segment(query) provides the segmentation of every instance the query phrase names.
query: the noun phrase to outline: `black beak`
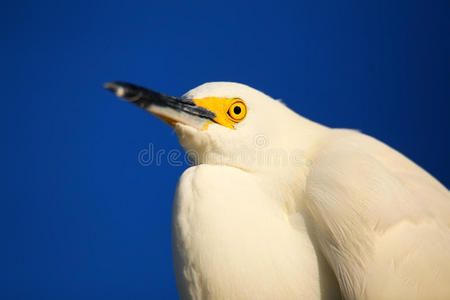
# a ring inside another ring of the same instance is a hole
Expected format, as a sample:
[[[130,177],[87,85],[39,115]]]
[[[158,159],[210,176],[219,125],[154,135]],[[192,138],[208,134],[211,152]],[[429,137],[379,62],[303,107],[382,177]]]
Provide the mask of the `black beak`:
[[[126,82],[115,81],[113,82],[105,83],[104,87],[115,94],[117,97],[122,98],[166,120],[168,119],[174,122],[181,122],[190,125],[188,119],[194,117],[209,121],[213,121],[216,116],[213,112],[195,104],[191,99],[180,98],[166,95],[155,91]]]

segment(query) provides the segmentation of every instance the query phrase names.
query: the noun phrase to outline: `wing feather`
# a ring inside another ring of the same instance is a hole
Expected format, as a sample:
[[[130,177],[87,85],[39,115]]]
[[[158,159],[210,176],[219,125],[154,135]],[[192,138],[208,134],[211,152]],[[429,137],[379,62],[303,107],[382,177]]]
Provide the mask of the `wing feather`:
[[[357,132],[346,130],[336,130],[321,143],[317,153],[313,158],[305,189],[305,198],[308,212],[313,220],[315,231],[321,250],[336,274],[342,292],[347,299],[450,299],[450,193],[446,188],[424,170],[396,151],[377,140]]]

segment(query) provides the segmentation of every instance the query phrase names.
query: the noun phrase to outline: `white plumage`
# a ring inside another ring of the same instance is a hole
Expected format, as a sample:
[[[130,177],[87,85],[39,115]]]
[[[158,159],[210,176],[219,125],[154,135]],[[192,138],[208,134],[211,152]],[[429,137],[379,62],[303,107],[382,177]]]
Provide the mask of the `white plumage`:
[[[196,165],[186,170],[180,179],[175,196],[172,222],[175,271],[180,296],[184,299],[341,299],[450,299],[450,193],[443,185],[410,160],[386,145],[357,131],[328,128],[301,117],[279,102],[260,92],[242,84],[219,82],[205,84],[187,93],[184,97],[214,107],[220,99],[242,99],[248,112],[242,121],[237,121],[231,129],[219,123],[220,108],[216,109],[216,122],[207,122],[184,112],[182,118],[160,113],[154,104],[145,108],[158,115],[173,125],[182,146],[197,157]]]
[[[260,187],[261,182],[256,176],[232,167],[203,164],[186,170],[180,181],[174,206],[173,234],[176,272],[180,296],[184,298],[205,299],[320,299],[323,290],[328,299],[338,299],[337,285],[323,258],[317,256],[302,218],[288,217],[278,203],[272,199],[278,194],[271,195]],[[238,195],[230,195],[238,190]],[[318,260],[322,263],[319,267]]]
[[[195,150],[200,156],[199,165],[190,168],[181,177],[175,198],[173,222],[173,238],[177,281],[182,298],[219,299],[338,299],[341,290],[344,299],[450,299],[450,200],[449,191],[421,168],[391,148],[372,138],[355,131],[327,128],[302,118],[278,102],[246,86],[229,83],[209,83],[189,92],[187,96],[194,99],[205,97],[238,97],[247,102],[248,117],[232,131],[214,123],[204,132],[182,124],[175,125],[181,144],[188,150]],[[230,157],[242,151],[266,151],[279,148],[289,153],[303,153],[302,164],[277,165],[252,161],[248,164]],[[254,140],[255,135],[264,136],[268,147],[261,150]],[[334,275],[338,282],[340,290],[334,280]]]

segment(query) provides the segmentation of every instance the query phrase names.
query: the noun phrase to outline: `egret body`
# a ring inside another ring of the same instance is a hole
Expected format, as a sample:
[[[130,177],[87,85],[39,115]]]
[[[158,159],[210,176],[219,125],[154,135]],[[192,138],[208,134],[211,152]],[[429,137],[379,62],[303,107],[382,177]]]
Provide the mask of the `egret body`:
[[[188,299],[450,299],[450,192],[425,171],[401,154],[377,140],[356,131],[329,128],[306,119],[270,97],[245,85],[226,82],[207,83],[190,91],[181,98],[170,97],[127,83],[115,82],[104,85],[117,94],[156,115],[173,127],[184,149],[195,155],[195,165],[186,170],[179,180],[173,205],[172,236],[175,272],[180,298]]]

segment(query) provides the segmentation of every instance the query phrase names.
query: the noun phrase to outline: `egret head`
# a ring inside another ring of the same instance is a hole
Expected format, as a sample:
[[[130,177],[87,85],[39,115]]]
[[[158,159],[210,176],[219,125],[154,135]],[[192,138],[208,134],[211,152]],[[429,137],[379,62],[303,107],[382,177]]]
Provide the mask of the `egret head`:
[[[128,100],[154,114],[173,127],[178,136],[180,143],[195,163],[222,164],[250,171],[260,171],[272,167],[273,163],[284,163],[291,158],[293,152],[298,151],[298,130],[293,130],[302,118],[293,112],[279,101],[275,100],[259,91],[243,84],[228,82],[218,82],[206,83],[189,91],[180,98],[168,96],[131,84],[120,82],[111,82],[104,86],[120,97]]]

